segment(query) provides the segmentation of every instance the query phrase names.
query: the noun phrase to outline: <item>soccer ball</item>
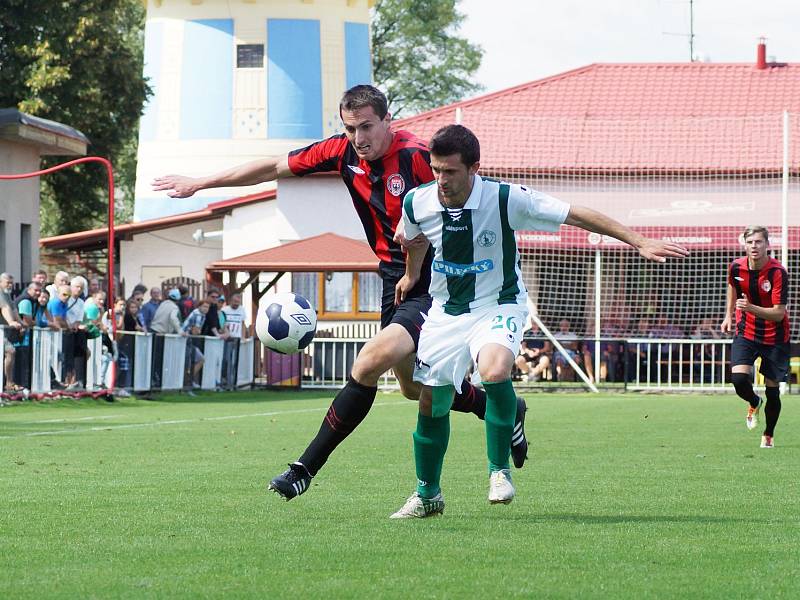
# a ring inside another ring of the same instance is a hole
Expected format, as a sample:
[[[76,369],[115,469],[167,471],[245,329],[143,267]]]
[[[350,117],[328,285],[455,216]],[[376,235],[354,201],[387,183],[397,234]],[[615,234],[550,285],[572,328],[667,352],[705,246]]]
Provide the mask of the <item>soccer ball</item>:
[[[283,354],[290,354],[298,352],[308,346],[314,337],[317,320],[315,310],[305,298],[297,294],[291,293],[279,293],[263,301],[259,307],[255,328],[257,336],[264,345],[273,351]]]

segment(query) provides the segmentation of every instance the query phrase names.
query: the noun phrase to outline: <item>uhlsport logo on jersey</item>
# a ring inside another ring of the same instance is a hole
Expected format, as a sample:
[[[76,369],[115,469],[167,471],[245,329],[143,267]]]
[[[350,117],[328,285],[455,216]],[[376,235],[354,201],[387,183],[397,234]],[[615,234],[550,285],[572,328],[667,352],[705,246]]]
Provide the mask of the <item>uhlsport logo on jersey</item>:
[[[477,274],[489,272],[493,269],[493,261],[490,259],[483,260],[469,264],[462,264],[452,263],[441,260],[434,260],[432,266],[434,271],[450,276],[455,276],[460,277],[471,274]]]
[[[352,165],[348,165],[348,168],[355,173],[360,175],[364,175],[365,171],[361,168],[357,166]]]
[[[400,174],[396,173],[397,174],[390,175],[387,179],[387,188],[390,193],[395,196],[400,196],[405,189],[405,184],[404,180]]]
[[[497,237],[496,233],[490,230],[484,230],[479,233],[477,240],[479,246],[484,247],[490,247],[494,245]]]

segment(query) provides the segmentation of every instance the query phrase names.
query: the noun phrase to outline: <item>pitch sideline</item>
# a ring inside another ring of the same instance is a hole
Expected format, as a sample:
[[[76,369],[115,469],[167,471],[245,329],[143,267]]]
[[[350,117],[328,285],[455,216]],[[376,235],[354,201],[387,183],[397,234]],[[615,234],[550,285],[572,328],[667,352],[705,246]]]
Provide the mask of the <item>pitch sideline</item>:
[[[29,432],[16,435],[0,435],[0,439],[10,439],[30,437],[70,434],[150,427],[169,425],[197,423],[209,421],[219,421],[240,419],[256,417],[264,417],[282,415],[298,414],[321,411],[326,411],[328,406],[322,407],[281,411],[275,411],[234,415],[227,415],[190,419],[182,419],[129,424],[97,426],[87,428],[40,431]],[[372,407],[385,406],[396,406],[413,404],[408,400],[403,401],[376,403]],[[101,417],[95,418],[111,418],[111,416]],[[53,420],[57,422],[62,420]]]

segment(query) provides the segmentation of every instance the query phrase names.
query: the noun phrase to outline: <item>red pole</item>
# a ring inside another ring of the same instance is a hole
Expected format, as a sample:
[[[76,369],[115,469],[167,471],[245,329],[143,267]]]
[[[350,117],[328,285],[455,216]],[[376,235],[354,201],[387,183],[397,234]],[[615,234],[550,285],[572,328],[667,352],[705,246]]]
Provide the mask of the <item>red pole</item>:
[[[113,313],[114,299],[114,243],[115,239],[114,226],[114,184],[113,167],[109,160],[101,157],[84,157],[60,164],[50,168],[28,173],[9,175],[0,175],[0,180],[14,180],[41,176],[82,163],[97,162],[106,166],[109,193],[108,214],[108,276],[107,309],[110,313],[111,333],[112,340],[115,339],[116,327]],[[109,388],[113,391],[115,384],[116,365],[112,363],[111,368],[110,384]]]

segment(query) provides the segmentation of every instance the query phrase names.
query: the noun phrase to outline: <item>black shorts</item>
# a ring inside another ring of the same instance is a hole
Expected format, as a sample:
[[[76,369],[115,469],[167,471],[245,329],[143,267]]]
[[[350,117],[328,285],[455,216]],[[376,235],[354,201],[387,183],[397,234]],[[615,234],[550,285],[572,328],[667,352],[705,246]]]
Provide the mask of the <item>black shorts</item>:
[[[789,372],[790,346],[789,342],[770,345],[758,343],[737,335],[733,339],[731,353],[731,365],[753,365],[757,357],[761,357],[760,373],[766,378],[778,382],[785,381]]]
[[[431,306],[432,300],[427,290],[428,282],[424,282],[424,286],[418,285],[410,291],[405,300],[399,306],[395,306],[395,288],[399,277],[389,276],[382,273],[383,287],[381,309],[381,325],[382,329],[393,323],[399,324],[405,328],[413,339],[415,350],[417,349],[422,325]]]

